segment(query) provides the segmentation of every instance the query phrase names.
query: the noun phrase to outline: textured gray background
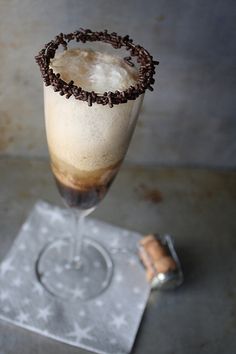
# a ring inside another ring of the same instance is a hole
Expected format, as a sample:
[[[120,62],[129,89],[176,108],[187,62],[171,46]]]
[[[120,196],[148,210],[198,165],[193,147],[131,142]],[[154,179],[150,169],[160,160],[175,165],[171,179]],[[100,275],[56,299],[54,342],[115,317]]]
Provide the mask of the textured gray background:
[[[158,69],[158,81],[154,93],[148,93],[133,141],[127,157],[128,162],[144,164],[191,165],[205,165],[215,167],[233,167],[236,163],[235,114],[234,103],[236,95],[236,1],[204,0],[145,0],[116,1],[100,0],[95,1],[77,0],[0,0],[0,153],[4,155],[23,155],[45,157],[47,152],[43,122],[42,86],[39,73],[33,58],[38,49],[58,32],[74,30],[81,26],[96,29],[108,28],[123,34],[128,34],[147,48],[161,63]]]

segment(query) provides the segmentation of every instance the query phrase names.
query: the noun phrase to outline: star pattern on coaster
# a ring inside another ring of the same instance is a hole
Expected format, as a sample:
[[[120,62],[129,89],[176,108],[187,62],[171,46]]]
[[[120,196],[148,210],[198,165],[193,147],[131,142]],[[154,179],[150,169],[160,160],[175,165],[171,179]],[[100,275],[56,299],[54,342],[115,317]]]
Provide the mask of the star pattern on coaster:
[[[141,289],[138,287],[134,287],[133,289],[133,293],[136,294],[140,294],[141,293]]]
[[[114,238],[110,243],[110,247],[113,248],[118,248],[120,244],[120,242],[118,238]]]
[[[23,283],[20,277],[15,278],[12,282],[12,286],[18,288],[23,284]]]
[[[43,288],[40,283],[36,282],[38,283],[34,283],[33,286],[32,290],[33,292],[39,294],[37,295],[42,295],[44,292]]]
[[[124,277],[121,273],[117,273],[114,278],[115,282],[120,283],[122,283],[124,281]]]
[[[56,265],[54,269],[54,270],[57,274],[61,274],[63,272],[63,268],[61,266],[57,265]]]
[[[95,339],[91,334],[93,327],[86,327],[82,328],[77,322],[74,322],[74,328],[72,332],[67,333],[67,337],[72,337],[76,343],[79,343],[86,339],[94,341]]]
[[[98,307],[103,307],[104,303],[103,301],[98,299],[98,300],[95,301],[95,305]]]
[[[49,231],[47,227],[43,226],[41,229],[41,231],[44,235],[45,234]]]
[[[120,303],[116,303],[115,306],[119,311],[122,307],[122,304]]]
[[[92,229],[92,231],[95,235],[98,234],[99,230],[98,227],[94,226]]]
[[[84,283],[88,283],[92,281],[91,280],[89,277],[85,277],[82,279]]]
[[[59,281],[56,285],[56,286],[58,289],[62,289],[63,288],[63,284],[60,282]]]
[[[25,223],[22,227],[22,231],[24,232],[28,232],[30,229],[30,225],[27,223]]]
[[[25,243],[24,245],[23,243],[19,245],[19,250],[23,251],[27,249],[26,248]]]
[[[122,237],[128,237],[129,235],[129,231],[125,230],[122,230]]]
[[[117,340],[114,338],[112,338],[109,340],[110,344],[115,345],[117,344]]]
[[[78,287],[77,287],[71,291],[71,294],[74,299],[82,299],[85,291],[82,289]]]
[[[92,238],[96,232],[96,240],[108,250],[116,249],[116,254],[111,256],[114,266],[114,273],[109,287],[96,298],[87,301],[83,301],[86,297],[87,285],[93,285],[87,273],[82,279],[82,287],[75,283],[73,292],[67,293],[69,297],[65,299],[54,298],[37,279],[35,269],[35,262],[38,258],[39,253],[47,244],[56,249],[51,253],[56,257],[64,252],[63,246],[68,243],[65,237],[69,225],[64,221],[69,219],[69,213],[62,214],[61,223],[57,226],[57,217],[51,217],[51,212],[40,211],[40,207],[32,213],[28,223],[25,227],[25,232],[21,229],[17,240],[9,254],[0,265],[0,317],[44,335],[96,352],[113,353],[128,352],[140,321],[141,315],[145,307],[148,290],[143,281],[144,277],[136,255],[132,252],[136,250],[135,243],[131,239],[133,233],[127,230],[123,233],[131,238],[122,238],[123,230],[112,226],[107,226],[102,223],[88,219],[88,228],[85,233]],[[47,276],[55,277],[58,291],[62,287],[65,265],[55,263]],[[96,262],[95,258],[89,264],[93,272],[100,272],[104,262]],[[94,226],[95,233],[91,232]],[[25,249],[30,250],[24,254]],[[99,285],[102,286],[102,278]],[[106,280],[103,285],[107,285]]]
[[[27,273],[29,273],[31,271],[31,267],[29,265],[25,265],[23,268],[23,270]]]
[[[9,258],[7,259],[1,263],[0,270],[0,276],[3,277],[9,272],[14,270],[15,269],[12,264],[12,260],[13,259]]]
[[[56,249],[56,250],[59,254],[62,250],[62,249],[65,245],[65,241],[63,240],[59,240],[55,242],[51,247],[52,249]]]
[[[137,264],[137,259],[135,257],[131,256],[128,260],[129,265],[134,266]]]
[[[9,297],[9,292],[4,290],[3,289],[0,293],[0,300],[3,301],[7,300]]]
[[[29,314],[22,311],[19,311],[21,312],[17,315],[16,320],[21,323],[25,323],[28,322],[29,318]]]
[[[143,310],[145,306],[144,305],[143,303],[139,303],[138,305],[137,303],[137,309],[139,310]]]
[[[46,322],[48,321],[48,317],[52,315],[51,310],[49,306],[46,306],[46,307],[39,309],[37,314],[37,318],[40,319],[41,319]]]
[[[23,299],[22,304],[25,305],[29,305],[30,304],[30,300],[27,296],[27,298]]]
[[[79,316],[81,317],[85,317],[86,315],[86,313],[83,309],[79,311]]]
[[[128,325],[127,320],[126,322],[125,315],[123,314],[119,315],[113,315],[112,318],[111,325],[113,326],[118,330],[123,326],[124,326]]]
[[[59,213],[55,211],[50,211],[49,216],[48,214],[49,220],[52,223],[62,222],[64,220],[63,216]]]
[[[106,288],[107,284],[107,280],[106,280],[102,282],[101,285],[102,288]]]

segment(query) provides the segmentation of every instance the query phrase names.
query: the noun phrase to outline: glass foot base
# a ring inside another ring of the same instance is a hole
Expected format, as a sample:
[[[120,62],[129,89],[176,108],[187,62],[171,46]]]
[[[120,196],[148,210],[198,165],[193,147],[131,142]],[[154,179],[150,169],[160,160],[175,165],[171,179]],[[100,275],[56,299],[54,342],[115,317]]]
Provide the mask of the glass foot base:
[[[39,280],[46,290],[52,294],[58,297],[71,300],[77,300],[85,301],[95,297],[102,293],[109,285],[112,275],[112,261],[107,251],[97,242],[88,238],[83,239],[82,260],[81,264],[69,263],[68,260],[70,256],[71,248],[70,239],[60,239],[53,242],[46,247],[41,253],[36,266],[36,272]]]

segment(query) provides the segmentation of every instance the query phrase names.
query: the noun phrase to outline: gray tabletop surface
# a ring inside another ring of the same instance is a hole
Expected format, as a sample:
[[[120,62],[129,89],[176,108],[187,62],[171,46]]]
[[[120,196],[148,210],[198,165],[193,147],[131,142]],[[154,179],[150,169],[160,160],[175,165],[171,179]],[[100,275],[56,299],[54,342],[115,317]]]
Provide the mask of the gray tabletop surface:
[[[168,233],[174,236],[177,251],[184,270],[185,282],[178,290],[166,292],[152,292],[139,330],[132,354],[193,354],[197,353],[210,354],[232,354],[236,352],[236,180],[236,172],[182,168],[145,168],[124,166],[120,172],[105,200],[98,207],[93,216],[101,220],[144,233],[158,232],[162,235]],[[41,199],[58,205],[62,205],[49,170],[48,161],[15,159],[0,158],[0,260],[2,260],[11,246],[20,226],[24,221],[36,200]],[[56,354],[88,353],[87,351],[69,346],[0,321],[0,354]]]

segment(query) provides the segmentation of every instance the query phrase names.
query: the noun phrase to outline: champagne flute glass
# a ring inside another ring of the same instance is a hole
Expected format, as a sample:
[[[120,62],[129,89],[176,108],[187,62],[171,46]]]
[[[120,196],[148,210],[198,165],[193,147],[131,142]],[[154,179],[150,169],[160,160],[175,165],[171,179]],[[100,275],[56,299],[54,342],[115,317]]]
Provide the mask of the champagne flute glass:
[[[52,171],[60,194],[70,208],[73,221],[68,226],[71,237],[66,239],[59,237],[43,249],[37,263],[37,273],[40,281],[49,292],[56,296],[67,299],[87,300],[96,297],[108,287],[111,280],[113,269],[112,259],[105,247],[87,234],[84,226],[85,217],[91,213],[105,196],[119,169],[127,151],[137,120],[146,88],[152,90],[154,67],[156,63],[145,49],[139,46],[135,46],[128,36],[122,37],[115,33],[109,34],[106,30],[102,32],[94,32],[82,29],[73,33],[58,35],[42,49],[36,59],[39,66],[45,83],[44,90],[45,124]],[[80,48],[68,48],[68,43],[73,39],[80,43]],[[130,51],[132,57],[124,57],[124,48]],[[55,55],[60,45],[65,50],[61,53]],[[101,48],[97,50],[95,45],[98,41]],[[89,49],[81,43],[89,42]]]

